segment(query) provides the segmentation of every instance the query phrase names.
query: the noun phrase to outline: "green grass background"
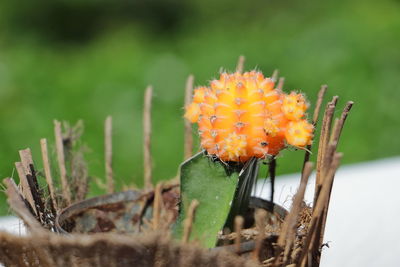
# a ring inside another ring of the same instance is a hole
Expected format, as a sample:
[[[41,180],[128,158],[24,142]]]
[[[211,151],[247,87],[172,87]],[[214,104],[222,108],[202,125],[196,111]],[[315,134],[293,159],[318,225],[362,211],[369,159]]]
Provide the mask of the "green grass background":
[[[111,8],[106,1],[53,1],[41,0],[34,4],[20,4],[4,0],[0,5],[0,177],[15,176],[13,163],[18,160],[18,150],[28,147],[32,148],[37,167],[41,168],[39,138],[47,137],[52,147],[54,143],[52,122],[54,118],[71,122],[83,119],[85,123],[84,143],[91,148],[86,156],[92,176],[103,178],[103,121],[108,114],[114,117],[114,169],[118,185],[133,183],[142,187],[142,101],[145,87],[151,83],[154,87],[153,134],[154,180],[168,179],[174,176],[183,157],[183,89],[188,74],[195,74],[195,85],[203,85],[218,75],[220,67],[233,71],[239,55],[246,55],[246,70],[259,69],[268,75],[277,68],[286,79],[285,90],[300,90],[306,93],[310,102],[314,103],[320,84],[329,84],[328,97],[340,95],[338,115],[346,100],[353,100],[355,104],[344,130],[339,150],[344,152],[344,163],[352,163],[400,154],[399,78],[400,70],[400,2],[387,0],[379,1],[244,1],[151,1],[147,4],[137,0],[125,9]],[[299,171],[303,152],[284,151],[278,162],[279,173]],[[7,211],[5,197],[0,194],[0,214]],[[93,184],[91,195],[103,193]]]

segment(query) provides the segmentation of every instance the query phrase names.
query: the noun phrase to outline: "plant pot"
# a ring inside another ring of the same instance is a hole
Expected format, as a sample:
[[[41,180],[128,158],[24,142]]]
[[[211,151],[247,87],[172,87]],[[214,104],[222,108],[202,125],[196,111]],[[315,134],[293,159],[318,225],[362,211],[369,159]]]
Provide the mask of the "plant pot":
[[[56,228],[59,232],[65,234],[74,232],[83,233],[116,232],[114,233],[136,233],[140,232],[142,227],[144,227],[143,218],[152,219],[154,191],[147,192],[147,193],[129,190],[122,192],[110,194],[89,199],[73,204],[61,211],[58,215],[55,222]],[[177,216],[177,211],[174,210],[177,204],[178,193],[175,186],[163,191],[162,196],[163,202],[166,207],[174,212],[174,216]]]
[[[250,197],[249,208],[247,212],[244,217],[244,229],[251,228],[255,223],[254,217],[256,209],[263,209],[267,211],[270,217],[272,215],[270,211],[273,206],[273,215],[275,215],[278,221],[283,221],[288,213],[286,209],[279,205],[273,204],[269,201],[256,197]],[[236,253],[246,258],[250,257],[255,249],[256,245],[256,241],[255,239],[247,241],[241,242],[239,250],[238,250],[236,245],[230,243],[226,246],[226,240],[219,240],[218,246],[212,249],[213,251],[226,250]],[[277,243],[278,235],[275,233],[267,234],[262,244],[263,249],[260,250],[261,254],[258,258],[262,261],[271,257],[274,255],[274,250],[273,243]]]

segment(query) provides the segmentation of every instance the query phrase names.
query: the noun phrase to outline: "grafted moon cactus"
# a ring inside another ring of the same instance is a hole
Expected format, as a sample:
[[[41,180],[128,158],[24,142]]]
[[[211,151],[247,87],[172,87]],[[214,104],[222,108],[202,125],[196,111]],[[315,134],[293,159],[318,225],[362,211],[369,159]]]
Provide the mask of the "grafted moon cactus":
[[[210,86],[195,89],[192,103],[186,107],[185,118],[193,123],[197,123],[201,140],[201,145],[210,155],[215,155],[223,161],[247,162],[251,157],[264,158],[268,155],[275,155],[288,145],[303,147],[311,143],[313,135],[313,127],[305,118],[308,105],[303,94],[293,92],[286,94],[280,90],[275,88],[275,81],[264,76],[261,72],[255,71],[242,73],[222,73],[219,79],[211,81]]]
[[[193,237],[208,247],[213,247],[217,242],[217,233],[222,229],[227,228],[233,230],[234,218],[238,215],[245,216],[249,206],[251,193],[258,176],[260,160],[270,156],[275,156],[288,145],[299,147],[304,147],[311,143],[314,129],[312,125],[306,119],[307,102],[302,94],[294,92],[287,94],[280,89],[275,87],[275,81],[270,78],[264,77],[262,73],[257,71],[244,72],[222,73],[219,78],[210,82],[209,86],[195,88],[193,96],[193,101],[186,107],[185,118],[193,123],[197,123],[202,147],[209,154],[217,157],[221,160],[211,160],[205,153],[201,152],[186,160],[180,167],[181,195],[180,216],[174,232],[179,237],[183,230],[183,221],[189,203],[196,199],[200,204],[197,209]]]

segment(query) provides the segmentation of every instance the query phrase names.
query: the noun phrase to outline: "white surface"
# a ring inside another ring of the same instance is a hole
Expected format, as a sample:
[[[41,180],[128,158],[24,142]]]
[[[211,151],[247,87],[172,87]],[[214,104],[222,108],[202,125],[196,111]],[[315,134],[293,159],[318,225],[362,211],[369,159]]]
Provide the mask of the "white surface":
[[[0,231],[4,231],[12,233],[19,235],[25,234],[25,228],[21,220],[20,221],[17,217],[11,216],[8,216],[4,217],[0,217]]]
[[[325,248],[322,255],[321,267],[338,267],[376,266],[393,267],[400,266],[400,207],[400,157],[346,166],[342,166],[337,173],[333,187],[324,241],[329,243],[330,248]],[[291,200],[297,189],[300,179],[299,174],[281,176],[277,179],[274,198],[277,203],[289,208],[291,204]],[[18,219],[12,216],[0,218],[0,230],[6,230],[18,234],[24,234],[24,227]],[[305,197],[306,201],[311,203],[313,198],[312,190],[315,179],[312,175]],[[269,185],[265,184],[261,197],[269,199]],[[256,195],[260,196],[262,183],[258,183]]]
[[[400,157],[339,167],[333,186],[326,228],[324,241],[329,243],[330,248],[324,248],[322,255],[321,267],[336,267],[373,266],[396,267],[400,266],[400,207]],[[295,193],[300,181],[300,174],[281,176],[276,182],[274,198],[277,203],[290,208],[292,197]],[[307,202],[312,202],[315,177],[311,176],[305,198]],[[269,185],[265,185],[262,195],[263,198],[269,199]],[[263,183],[258,183],[257,189],[261,189]],[[256,192],[257,197],[261,192]]]

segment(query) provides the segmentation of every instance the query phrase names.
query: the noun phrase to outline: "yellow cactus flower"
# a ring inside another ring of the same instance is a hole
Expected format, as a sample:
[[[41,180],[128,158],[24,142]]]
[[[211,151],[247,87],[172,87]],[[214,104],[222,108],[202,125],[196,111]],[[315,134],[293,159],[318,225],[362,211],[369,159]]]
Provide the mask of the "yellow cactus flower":
[[[200,87],[195,89],[192,103],[186,107],[185,118],[194,123],[198,123],[201,140],[201,145],[210,155],[215,155],[224,161],[233,161],[244,162],[253,157],[264,158],[268,155],[276,155],[285,147],[286,143],[294,146],[303,147],[311,142],[313,126],[304,119],[307,104],[303,95],[292,92],[288,95],[279,90],[274,88],[275,84],[273,80],[263,76],[262,72],[254,71],[242,73],[222,73],[219,79],[211,81],[210,87]]]
[[[285,133],[285,136],[288,143],[294,146],[303,147],[307,145],[311,144],[311,140],[313,136],[313,133],[314,127],[306,121],[305,120],[301,120],[299,121],[293,121],[289,122],[287,129]]]
[[[298,94],[294,92],[284,96],[283,101],[282,110],[285,116],[290,120],[295,120],[295,121],[299,120],[303,117],[308,106],[302,94]]]
[[[193,101],[195,103],[200,103],[204,101],[205,94],[208,89],[204,87],[199,87],[194,90]]]
[[[184,117],[190,121],[190,122],[194,123],[198,121],[201,111],[199,105],[199,104],[193,102],[186,107],[186,111]]]
[[[246,144],[247,146],[246,137],[243,135],[239,135],[235,132],[230,134],[229,135],[225,141],[225,149],[227,154],[230,159],[235,160],[237,161],[241,155],[246,155]]]
[[[264,127],[265,133],[269,136],[274,137],[279,133],[280,129],[278,126],[278,122],[276,121],[271,118],[266,118],[264,122]]]

